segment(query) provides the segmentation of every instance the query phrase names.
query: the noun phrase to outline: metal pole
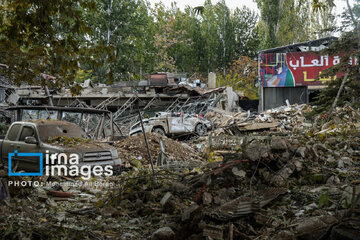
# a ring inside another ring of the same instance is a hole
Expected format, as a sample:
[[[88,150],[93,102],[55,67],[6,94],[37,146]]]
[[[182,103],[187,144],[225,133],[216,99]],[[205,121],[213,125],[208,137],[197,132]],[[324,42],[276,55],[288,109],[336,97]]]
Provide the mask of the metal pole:
[[[54,106],[53,103],[53,98],[49,91],[48,87],[47,86],[43,87],[45,88],[45,92],[48,99],[48,102],[49,106]]]
[[[149,147],[147,138],[143,124],[142,119],[142,117],[139,109],[138,107],[138,112],[141,125],[143,134],[144,136],[145,142],[147,149],[151,165],[153,174],[155,174],[153,162],[151,157],[151,153]]]

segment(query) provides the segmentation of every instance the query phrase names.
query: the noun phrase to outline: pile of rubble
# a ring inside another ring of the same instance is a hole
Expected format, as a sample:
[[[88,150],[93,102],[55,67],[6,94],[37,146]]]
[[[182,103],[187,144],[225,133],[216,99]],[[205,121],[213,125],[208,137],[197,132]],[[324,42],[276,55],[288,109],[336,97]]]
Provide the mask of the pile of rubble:
[[[160,141],[163,143],[164,151],[167,157],[171,161],[188,161],[199,160],[201,159],[197,153],[191,148],[188,145],[154,133],[147,133],[147,137],[151,154],[153,161],[156,161],[159,155],[162,151],[161,148]],[[144,136],[141,134],[135,136],[131,136],[116,143],[115,146],[117,148],[119,156],[124,162],[130,162],[139,161],[143,164],[150,164]]]
[[[24,238],[49,238],[53,235],[60,239],[66,233],[76,238],[103,239],[107,238],[124,239],[282,239],[358,239],[360,232],[360,132],[357,111],[345,108],[336,110],[334,117],[329,121],[323,118],[301,130],[300,123],[308,106],[291,106],[280,111],[272,110],[267,114],[271,117],[265,120],[257,116],[244,117],[253,124],[277,121],[293,127],[285,131],[256,131],[251,134],[214,134],[208,137],[203,137],[193,144],[197,151],[182,143],[154,134],[148,135],[152,156],[155,160],[161,151],[160,140],[163,144],[167,155],[174,160],[185,163],[190,160],[205,156],[202,164],[191,170],[177,171],[155,167],[155,175],[148,166],[148,157],[143,135],[130,137],[116,144],[122,158],[131,162],[140,160],[136,170],[123,172],[119,175],[100,179],[101,182],[112,184],[112,188],[96,189],[84,187],[76,188],[66,188],[54,186],[50,188],[28,188],[27,194],[6,200],[0,208],[4,213],[0,218],[0,236],[14,236]],[[235,122],[241,118],[240,114],[231,118],[240,128],[242,122]],[[62,179],[70,182],[76,180]]]
[[[206,117],[210,120],[214,122],[218,129],[214,130],[216,135],[223,133],[230,135],[238,135],[244,132],[262,131],[266,130],[279,131],[300,131],[312,126],[311,123],[306,122],[305,115],[311,111],[311,107],[304,104],[302,105],[296,105],[284,106],[277,108],[271,109],[259,114],[254,114],[249,111],[245,112],[234,113],[216,110],[207,114]]]
[[[152,179],[147,175],[145,180],[140,175],[135,182],[127,183],[111,197],[113,206],[123,205],[130,217],[142,222],[152,221],[153,231],[147,227],[142,230],[153,239],[201,239],[205,236],[215,239],[322,239],[344,239],[344,229],[349,228],[354,230],[346,232],[348,239],[357,239],[360,215],[351,208],[357,204],[355,198],[360,192],[359,172],[360,168],[360,135],[358,131],[353,133],[340,133],[323,137],[309,134],[286,136],[271,134],[264,136],[248,136],[241,139],[227,139],[227,150],[218,145],[211,146],[208,163],[201,172],[178,175],[173,175],[168,179]],[[124,204],[135,201],[134,205]],[[233,147],[228,147],[231,141]]]

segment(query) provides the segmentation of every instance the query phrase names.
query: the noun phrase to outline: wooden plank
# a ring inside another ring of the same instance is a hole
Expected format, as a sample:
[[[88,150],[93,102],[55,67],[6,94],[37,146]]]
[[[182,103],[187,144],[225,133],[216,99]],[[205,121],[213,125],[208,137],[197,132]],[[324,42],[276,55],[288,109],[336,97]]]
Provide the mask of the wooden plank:
[[[259,130],[275,128],[278,126],[278,123],[276,122],[272,123],[256,123],[249,125],[247,125],[239,127],[237,128],[241,131],[250,131]]]

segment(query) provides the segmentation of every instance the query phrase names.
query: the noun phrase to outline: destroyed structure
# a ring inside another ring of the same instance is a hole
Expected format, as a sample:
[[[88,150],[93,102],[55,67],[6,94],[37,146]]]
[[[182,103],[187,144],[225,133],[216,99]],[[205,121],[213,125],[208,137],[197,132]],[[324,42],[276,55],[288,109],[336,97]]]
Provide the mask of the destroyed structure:
[[[73,97],[67,89],[44,89],[32,86],[14,87],[3,86],[3,105],[2,117],[9,123],[16,120],[55,119],[75,122],[90,136],[113,145],[117,150],[122,166],[115,171],[113,176],[93,178],[89,180],[59,176],[42,176],[34,179],[44,185],[20,187],[8,184],[25,178],[7,176],[6,166],[0,167],[0,209],[2,213],[0,224],[0,235],[4,238],[21,238],[60,239],[69,236],[75,239],[269,239],[358,239],[360,226],[359,202],[360,198],[360,110],[349,107],[335,108],[331,119],[321,116],[311,116],[312,107],[305,104],[292,104],[292,98],[282,98],[275,104],[282,106],[268,109],[259,113],[243,110],[236,105],[239,98],[230,88],[204,89],[175,81],[175,76],[167,74],[157,74],[155,78],[140,83],[136,86],[115,86],[94,85],[86,81],[81,95]],[[181,139],[172,139],[153,131],[143,134],[129,135],[130,128],[136,123],[154,116],[155,112],[175,113],[201,115],[211,122],[212,128],[207,134]],[[275,88],[269,84],[282,84],[281,80],[269,77],[266,86],[262,86],[263,93],[261,103],[267,105],[269,91],[279,91],[283,94],[290,89],[299,89],[295,86]],[[55,181],[59,184],[47,186],[48,181]],[[296,94],[300,96],[304,90],[302,86]],[[40,106],[53,102],[55,106]],[[320,57],[314,64],[326,59]]]
[[[230,87],[225,87],[210,89],[203,89],[198,86],[189,84],[181,77],[175,78],[173,74],[166,74],[159,73],[150,75],[148,81],[140,81],[137,85],[133,85],[118,83],[110,86],[103,84],[93,85],[89,79],[82,84],[83,90],[80,95],[73,96],[69,89],[50,89],[37,86],[13,86],[4,80],[0,88],[0,98],[3,109],[10,105],[25,106],[50,106],[65,107],[71,109],[87,108],[97,110],[106,110],[112,112],[112,121],[116,126],[117,135],[128,135],[131,126],[139,121],[138,110],[140,110],[143,116],[154,116],[156,112],[165,112],[169,113],[180,112],[205,115],[211,108],[216,108],[228,111],[235,111],[239,109],[238,105],[239,97]],[[109,122],[105,122],[105,128],[109,126]],[[78,123],[79,119],[74,122]],[[11,108],[8,110],[15,110]]]
[[[61,183],[70,183],[70,185],[57,185],[50,187],[30,187],[22,188],[6,185],[6,181],[12,181],[2,169],[0,173],[2,186],[0,193],[0,199],[6,199],[0,207],[2,212],[0,231],[3,236],[21,238],[35,236],[43,238],[61,238],[70,234],[75,238],[104,239],[112,238],[121,239],[330,239],[358,239],[360,217],[358,209],[359,203],[360,116],[359,111],[350,107],[336,108],[333,119],[319,124],[323,120],[322,116],[317,117],[315,122],[305,118],[312,108],[307,105],[291,105],[269,110],[259,114],[244,112],[232,113],[224,111],[208,112],[206,117],[218,127],[208,135],[181,142],[153,133],[146,134],[149,150],[155,166],[155,174],[151,169],[150,161],[143,135],[131,136],[114,143],[124,164],[117,176],[96,178],[105,186],[94,187],[88,184],[95,180],[90,180],[81,186],[73,186],[79,179],[51,177]],[[49,177],[41,177],[37,181],[46,182]],[[13,227],[6,231],[9,222]]]

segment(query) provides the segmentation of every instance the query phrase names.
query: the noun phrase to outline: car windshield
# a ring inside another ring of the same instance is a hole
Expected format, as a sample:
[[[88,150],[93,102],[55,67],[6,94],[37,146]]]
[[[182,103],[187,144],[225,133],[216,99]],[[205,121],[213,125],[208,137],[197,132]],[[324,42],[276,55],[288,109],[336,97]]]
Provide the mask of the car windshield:
[[[49,125],[38,125],[38,129],[40,137],[40,139],[44,142],[48,142],[50,138],[51,139],[58,137],[77,138],[81,137],[85,138],[86,137],[84,131],[78,126],[70,124],[65,124],[59,125],[51,124]]]
[[[45,120],[50,119],[54,120],[58,118],[57,117],[58,112],[53,110],[38,110],[24,109],[23,112],[22,116],[22,120],[32,120],[43,119]]]

